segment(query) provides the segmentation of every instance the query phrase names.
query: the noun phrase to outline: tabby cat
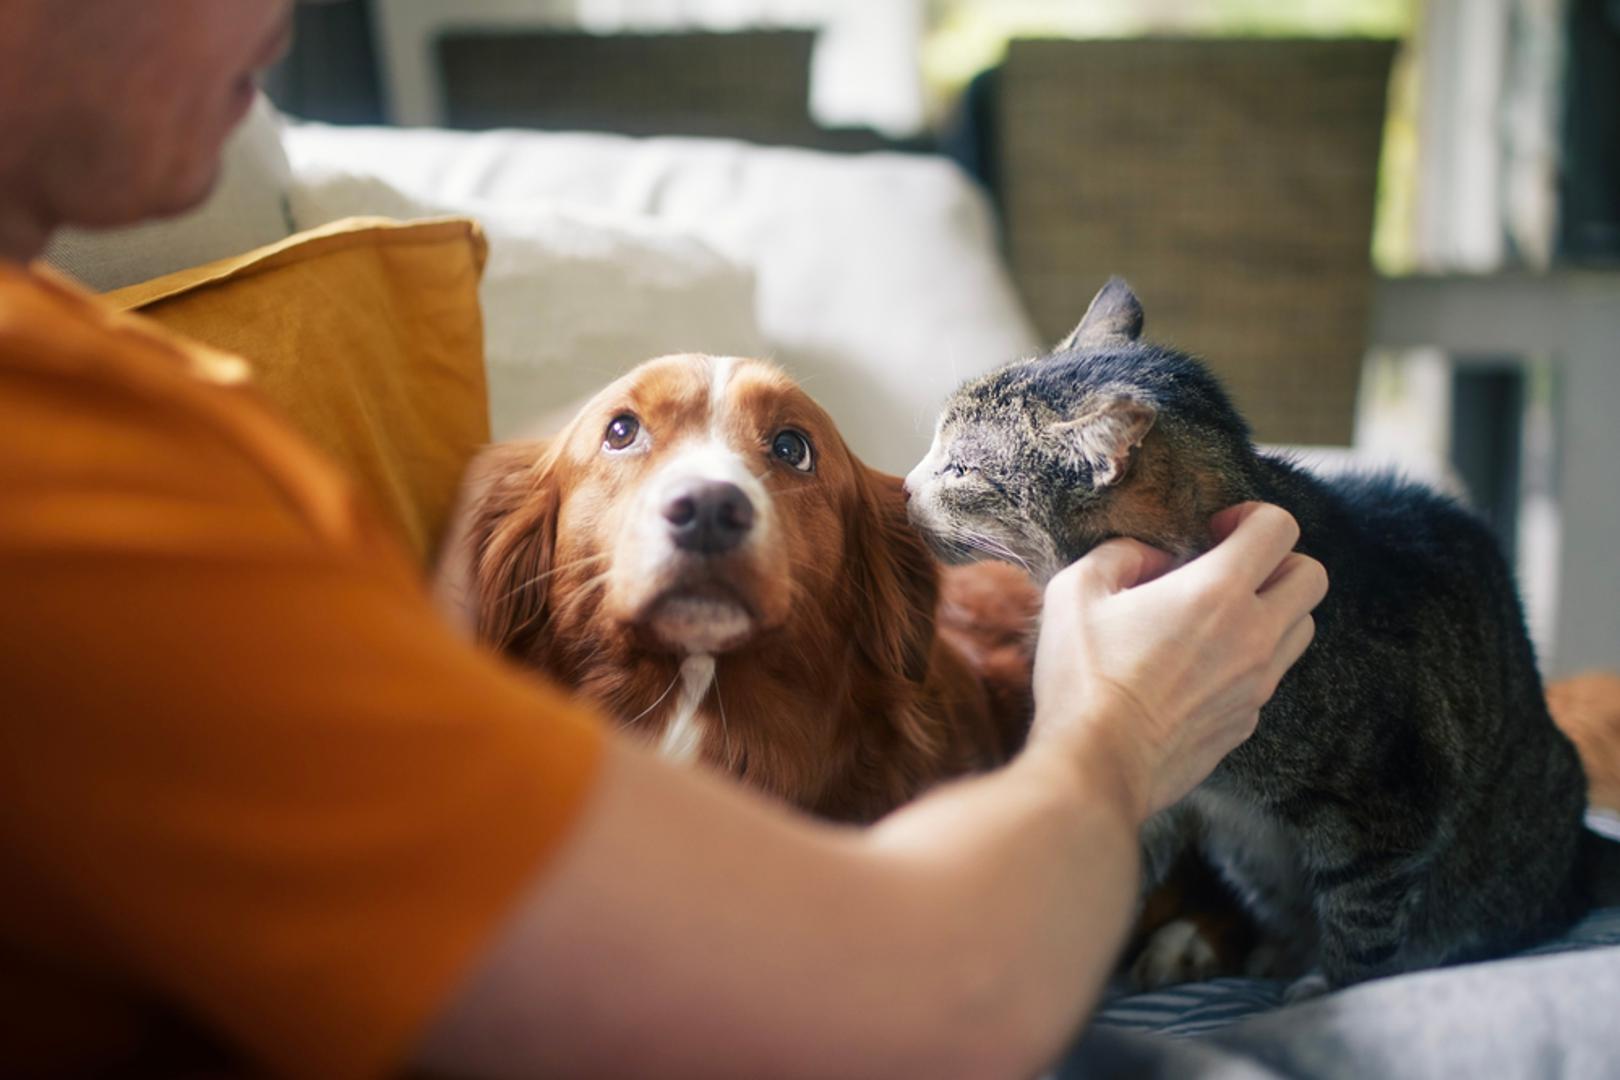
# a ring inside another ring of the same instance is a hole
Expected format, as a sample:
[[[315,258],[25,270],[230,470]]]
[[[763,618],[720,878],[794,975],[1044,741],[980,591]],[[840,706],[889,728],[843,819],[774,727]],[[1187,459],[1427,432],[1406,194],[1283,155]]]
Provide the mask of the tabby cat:
[[[1511,575],[1487,528],[1448,498],[1385,474],[1321,479],[1281,456],[1256,451],[1246,424],[1210,372],[1185,354],[1141,342],[1142,308],[1117,277],[1101,289],[1076,331],[1050,355],[1009,364],[960,388],[941,415],[932,450],[907,480],[912,518],[947,558],[994,556],[1021,564],[1042,580],[1107,538],[1126,535],[1188,558],[1210,547],[1209,518],[1233,503],[1260,499],[1289,509],[1302,528],[1298,548],[1326,565],[1332,589],[1315,614],[1317,637],[1262,711],[1258,730],[1185,800],[1149,821],[1142,838],[1149,886],[1192,844],[1216,865],[1276,939],[1294,946],[1294,964],[1335,986],[1430,965],[1498,955],[1560,931],[1589,905],[1592,863],[1612,859],[1582,824],[1586,782],[1575,749],[1551,721]]]

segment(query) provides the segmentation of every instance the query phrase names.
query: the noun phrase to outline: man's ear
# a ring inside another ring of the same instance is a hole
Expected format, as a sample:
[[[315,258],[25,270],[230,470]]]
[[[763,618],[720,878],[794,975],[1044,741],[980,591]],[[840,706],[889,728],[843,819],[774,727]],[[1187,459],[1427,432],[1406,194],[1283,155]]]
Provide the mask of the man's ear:
[[[1058,455],[1072,466],[1085,465],[1090,474],[1093,488],[1100,488],[1117,483],[1124,478],[1129,466],[1132,450],[1141,444],[1156,420],[1157,410],[1153,405],[1124,392],[1104,391],[1087,398],[1080,415],[1074,418],[1055,422],[1046,429],[1046,437],[1055,444]]]
[[[1123,345],[1138,340],[1144,327],[1144,313],[1139,301],[1124,279],[1114,275],[1096,294],[1078,326],[1058,347],[1057,351]]]
[[[435,580],[435,593],[442,609],[463,629],[494,648],[518,652],[523,638],[543,622],[548,590],[546,577],[554,550],[558,493],[550,478],[552,455],[545,441],[518,441],[492,445],[479,454],[469,466],[463,480],[461,497],[443,548]]]
[[[926,678],[934,639],[939,570],[922,537],[908,519],[901,478],[871,470],[857,463],[857,504],[852,514],[847,563],[857,593],[870,607],[851,629],[863,655],[885,675],[919,684]]]

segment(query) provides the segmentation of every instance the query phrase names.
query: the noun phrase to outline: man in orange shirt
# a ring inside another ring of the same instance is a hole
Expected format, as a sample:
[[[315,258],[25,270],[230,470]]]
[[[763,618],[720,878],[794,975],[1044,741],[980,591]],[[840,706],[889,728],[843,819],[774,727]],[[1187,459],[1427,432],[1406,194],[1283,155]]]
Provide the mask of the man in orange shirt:
[[[1134,909],[1139,822],[1182,795],[1255,726],[1258,708],[1309,641],[1325,578],[1319,565],[1290,551],[1298,531],[1283,511],[1247,505],[1216,520],[1225,541],[1205,558],[1166,574],[1166,557],[1127,540],[1108,544],[1051,582],[1037,665],[1037,720],[1028,751],[1002,772],[945,788],[866,831],[819,825],[715,778],[678,770],[619,740],[562,695],[461,642],[437,620],[405,557],[379,532],[340,475],[198,351],[28,265],[60,225],[110,226],[183,210],[210,190],[222,142],[252,100],[252,76],[284,47],[290,11],[286,0],[0,0],[0,791],[0,1074],[219,1069],[311,1076],[369,1076],[415,1066],[455,1074],[1007,1075],[1033,1072],[1063,1049],[1092,1007]]]

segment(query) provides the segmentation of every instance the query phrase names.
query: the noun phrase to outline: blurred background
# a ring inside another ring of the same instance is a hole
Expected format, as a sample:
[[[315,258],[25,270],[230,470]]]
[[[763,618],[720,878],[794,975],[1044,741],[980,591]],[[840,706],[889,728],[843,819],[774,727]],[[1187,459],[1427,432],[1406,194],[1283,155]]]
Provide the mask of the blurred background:
[[[1125,273],[1145,300],[1151,336],[1202,354],[1222,373],[1265,442],[1309,447],[1330,466],[1339,458],[1389,463],[1460,491],[1492,524],[1517,567],[1542,659],[1555,671],[1620,663],[1620,506],[1612,470],[1620,463],[1620,172],[1620,0],[592,0],[328,0],[300,6],[298,45],[266,86],[284,113],[325,123],[692,136],[847,155],[894,154],[947,159],[981,187],[994,214],[996,248],[1039,339],[1060,339],[1109,273]]]

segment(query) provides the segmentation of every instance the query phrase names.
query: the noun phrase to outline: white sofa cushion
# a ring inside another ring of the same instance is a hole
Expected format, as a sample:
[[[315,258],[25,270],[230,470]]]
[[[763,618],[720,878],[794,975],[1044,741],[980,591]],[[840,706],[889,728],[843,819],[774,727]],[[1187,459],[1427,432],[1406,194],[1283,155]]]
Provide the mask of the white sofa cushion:
[[[554,429],[583,399],[638,362],[664,353],[689,351],[758,356],[765,348],[754,320],[753,274],[692,238],[651,220],[537,204],[491,204],[472,198],[447,207],[405,195],[378,179],[310,167],[302,171],[289,189],[289,207],[300,231],[346,217],[376,214],[405,220],[459,213],[479,218],[490,242],[490,255],[481,289],[493,435],[499,439]]]
[[[903,473],[925,452],[939,405],[960,380],[1036,350],[1037,342],[999,258],[990,210],[977,189],[954,166],[940,159],[889,154],[842,156],[713,140],[524,132],[466,133],[296,124],[288,127],[285,142],[296,173],[332,167],[373,174],[438,205],[463,210],[566,204],[621,215],[649,216],[706,241],[756,271],[758,322],[771,353],[832,412],[855,450],[875,465]],[[672,339],[647,355],[681,347]]]
[[[283,197],[291,176],[291,167],[281,144],[279,116],[262,96],[225,148],[221,175],[214,191],[202,206],[175,219],[121,229],[92,232],[74,229],[62,229],[53,238],[44,256],[47,262],[97,291],[108,291],[258,249],[292,235]]]

